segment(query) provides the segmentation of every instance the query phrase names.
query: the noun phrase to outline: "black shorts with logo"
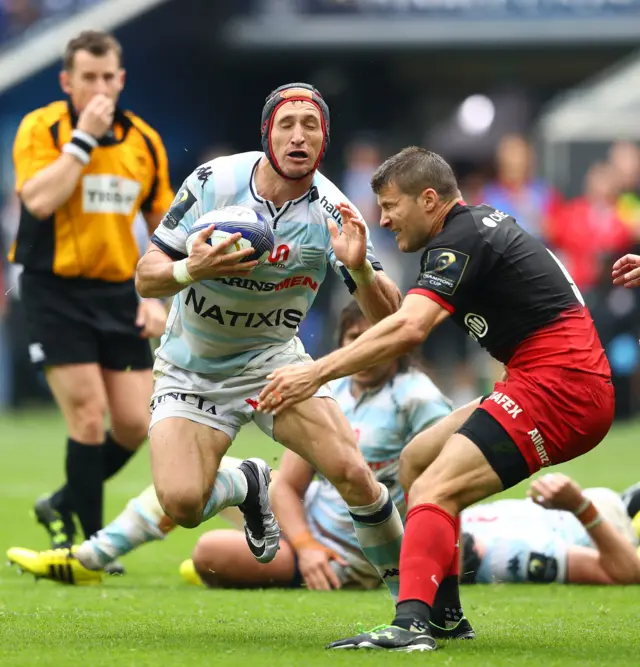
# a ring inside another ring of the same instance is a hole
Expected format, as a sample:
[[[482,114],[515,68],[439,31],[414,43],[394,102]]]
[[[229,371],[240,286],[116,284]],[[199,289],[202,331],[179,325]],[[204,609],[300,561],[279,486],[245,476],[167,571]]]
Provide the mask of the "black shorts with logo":
[[[21,296],[29,337],[29,351],[32,362],[49,366],[85,363],[98,363],[101,367],[111,370],[136,370],[151,369],[152,357],[149,342],[140,337],[140,329],[135,323],[139,300],[132,280],[121,283],[116,283],[78,278],[64,278],[51,274],[24,271],[21,277]]]

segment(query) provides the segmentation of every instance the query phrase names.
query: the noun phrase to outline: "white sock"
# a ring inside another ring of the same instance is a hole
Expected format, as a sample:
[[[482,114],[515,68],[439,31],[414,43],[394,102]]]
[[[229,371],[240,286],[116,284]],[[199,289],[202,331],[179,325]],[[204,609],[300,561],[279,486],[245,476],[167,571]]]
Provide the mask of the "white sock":
[[[215,483],[208,501],[203,513],[202,521],[206,521],[227,507],[240,505],[245,499],[247,494],[248,486],[247,480],[243,472],[237,468],[219,469],[218,471]]]
[[[377,501],[368,506],[354,507],[349,508],[356,534],[364,554],[370,562],[377,570],[388,589],[393,601],[397,603],[399,592],[399,569],[400,551],[404,529],[401,517],[390,496],[388,489],[380,483],[381,494]]]
[[[146,488],[137,498],[130,500],[123,512],[103,529],[80,545],[75,553],[75,557],[87,568],[93,570],[103,569],[106,565],[121,556],[148,542],[164,539],[164,534],[158,527],[160,520],[164,514],[158,502],[153,486]]]

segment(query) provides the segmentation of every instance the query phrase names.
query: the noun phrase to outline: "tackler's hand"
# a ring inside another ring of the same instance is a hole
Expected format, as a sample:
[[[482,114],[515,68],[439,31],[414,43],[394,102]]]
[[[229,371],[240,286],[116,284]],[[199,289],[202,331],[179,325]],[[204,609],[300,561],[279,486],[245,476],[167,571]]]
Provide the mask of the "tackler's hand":
[[[313,396],[321,385],[314,370],[313,364],[299,364],[281,367],[266,377],[270,382],[262,391],[258,399],[258,410],[270,414],[277,415],[287,408],[293,405]]]

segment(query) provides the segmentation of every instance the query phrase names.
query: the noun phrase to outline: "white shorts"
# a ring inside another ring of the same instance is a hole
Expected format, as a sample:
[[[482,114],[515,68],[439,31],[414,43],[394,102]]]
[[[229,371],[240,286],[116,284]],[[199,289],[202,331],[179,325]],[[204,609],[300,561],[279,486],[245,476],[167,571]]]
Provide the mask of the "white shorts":
[[[276,369],[286,365],[312,362],[312,358],[305,352],[303,344],[297,337],[288,343],[268,348],[250,362],[240,374],[220,381],[213,381],[207,376],[176,367],[157,358],[154,367],[154,392],[150,403],[151,419],[149,430],[158,422],[169,417],[180,417],[209,426],[225,433],[233,440],[242,426],[253,420],[266,435],[273,438],[273,416],[256,411],[257,399],[261,391],[268,383],[266,376]],[[328,385],[323,385],[313,396],[320,397],[333,397]]]

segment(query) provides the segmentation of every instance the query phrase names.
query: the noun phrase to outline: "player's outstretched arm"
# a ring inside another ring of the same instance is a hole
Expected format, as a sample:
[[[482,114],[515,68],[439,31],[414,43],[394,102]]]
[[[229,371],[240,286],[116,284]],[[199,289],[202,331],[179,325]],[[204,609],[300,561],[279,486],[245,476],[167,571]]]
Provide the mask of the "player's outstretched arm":
[[[359,285],[353,295],[363,313],[369,322],[375,324],[386,317],[398,311],[402,301],[402,297],[400,291],[393,281],[382,271],[375,271],[373,282]]]
[[[632,254],[627,254],[615,262],[612,268],[612,274],[613,284],[617,286],[621,285],[628,288],[636,287],[640,286],[640,256]]]
[[[361,370],[396,359],[423,342],[433,328],[446,319],[450,313],[434,300],[418,294],[408,294],[399,311],[387,317],[361,335],[353,342],[310,364],[288,366],[278,369],[268,376],[270,382],[260,394],[258,409],[264,412],[276,414],[293,405],[312,396],[320,386],[330,380],[351,375]]]
[[[612,524],[600,515],[594,504],[583,495],[579,485],[570,478],[560,473],[546,475],[533,481],[529,494],[535,502],[551,509],[558,509],[573,512],[584,526],[597,548],[570,547],[567,556],[567,582],[586,584],[615,584],[619,585],[640,584],[640,560],[633,545]]]

